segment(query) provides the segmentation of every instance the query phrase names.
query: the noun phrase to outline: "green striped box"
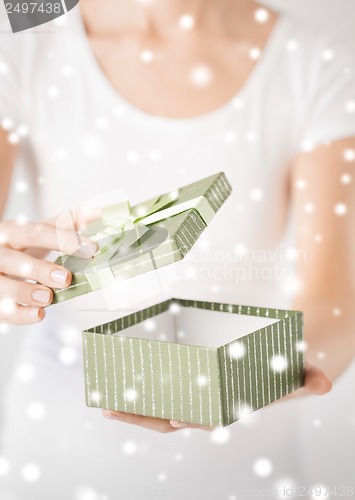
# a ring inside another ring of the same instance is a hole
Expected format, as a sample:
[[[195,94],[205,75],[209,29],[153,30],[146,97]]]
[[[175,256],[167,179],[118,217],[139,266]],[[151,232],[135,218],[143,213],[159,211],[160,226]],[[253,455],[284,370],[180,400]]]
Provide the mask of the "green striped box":
[[[196,301],[173,298],[105,324],[83,331],[86,402],[89,407],[104,408],[136,414],[176,420],[213,427],[229,425],[245,415],[271,403],[300,388],[304,383],[303,326],[303,313],[295,311],[270,309],[221,303]]]
[[[171,192],[177,194],[177,199],[168,204],[164,209],[158,208],[155,214],[159,220],[152,223],[142,221],[146,232],[132,245],[128,248],[122,245],[112,257],[106,257],[110,252],[99,254],[89,261],[70,255],[62,255],[55,262],[71,270],[73,277],[71,285],[66,288],[53,290],[53,304],[103,288],[119,281],[139,275],[176,262],[184,258],[188,253],[231,193],[231,187],[224,173],[220,172]],[[158,206],[165,197],[169,197],[170,193],[166,193],[155,198],[138,204],[131,208],[131,213],[133,217],[137,216],[148,207]],[[111,249],[114,239],[122,234],[117,228],[117,234],[113,234],[99,241],[101,248]],[[95,237],[95,232],[99,233],[104,227],[100,220],[90,225],[96,229],[87,234]],[[137,231],[142,229],[143,225],[135,224]],[[167,216],[163,213],[174,214]]]

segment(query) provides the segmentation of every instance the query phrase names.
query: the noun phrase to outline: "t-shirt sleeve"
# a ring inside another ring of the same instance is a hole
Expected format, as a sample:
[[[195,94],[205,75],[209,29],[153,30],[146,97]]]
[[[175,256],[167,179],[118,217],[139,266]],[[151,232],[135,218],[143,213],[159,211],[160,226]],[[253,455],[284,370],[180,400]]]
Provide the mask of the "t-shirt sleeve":
[[[23,95],[21,87],[23,56],[23,45],[26,39],[17,37],[11,32],[9,23],[3,8],[0,11],[0,28],[1,32],[0,41],[0,125],[4,126],[8,129],[12,123],[12,128],[22,124],[24,119],[24,110]]]
[[[346,138],[355,136],[355,57],[346,43],[328,43],[324,40],[313,52],[313,73],[310,82],[310,96],[299,139],[299,149],[305,151],[319,145]]]
[[[23,122],[23,102],[21,94],[20,81],[18,73],[16,69],[3,52],[0,45],[0,123],[3,128],[12,128],[19,125]]]

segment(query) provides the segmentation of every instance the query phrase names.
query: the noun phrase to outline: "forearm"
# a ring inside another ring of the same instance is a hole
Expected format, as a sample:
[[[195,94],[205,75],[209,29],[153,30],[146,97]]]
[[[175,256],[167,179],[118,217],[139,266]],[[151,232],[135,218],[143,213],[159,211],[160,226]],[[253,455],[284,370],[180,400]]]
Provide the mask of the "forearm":
[[[311,297],[306,294],[301,294],[293,301],[292,309],[304,311],[304,320],[306,351],[306,357],[309,362],[319,367],[334,381],[347,367],[351,362],[355,353],[355,295],[354,291],[343,292],[340,296],[337,292],[336,296],[329,295],[325,297],[320,291],[317,297]]]

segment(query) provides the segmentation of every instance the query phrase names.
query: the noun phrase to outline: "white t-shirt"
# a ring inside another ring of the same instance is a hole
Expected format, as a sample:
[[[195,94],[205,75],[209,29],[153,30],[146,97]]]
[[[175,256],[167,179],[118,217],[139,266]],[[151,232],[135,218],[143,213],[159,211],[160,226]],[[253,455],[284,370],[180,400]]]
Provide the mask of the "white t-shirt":
[[[191,119],[173,119],[150,116],[125,100],[110,84],[92,55],[77,8],[59,20],[35,29],[36,34],[21,33],[0,36],[0,115],[13,140],[20,139],[21,151],[9,204],[40,218],[52,216],[87,198],[112,189],[123,189],[133,203],[223,170],[233,186],[233,193],[189,256],[175,267],[169,290],[157,284],[152,294],[143,293],[137,297],[133,286],[123,300],[138,308],[138,303],[158,301],[162,294],[283,308],[289,306],[292,289],[292,251],[283,240],[289,213],[286,188],[289,161],[297,154],[329,141],[355,135],[355,61],[352,53],[323,34],[286,15],[280,17],[254,71],[232,100],[216,110]],[[321,400],[294,401],[271,406],[213,435],[199,431],[185,431],[164,435],[102,419],[100,411],[85,407],[80,329],[110,319],[115,313],[105,311],[107,295],[99,293],[48,309],[46,321],[28,328],[18,367],[6,393],[3,455],[12,465],[3,482],[4,499],[103,500],[155,498],[236,499],[262,496],[261,489],[291,485],[309,487],[318,482],[326,484],[352,484],[353,459],[348,461],[338,443],[350,442],[351,418],[344,425],[342,410],[354,412],[347,389],[355,375],[352,366],[338,382],[336,391]],[[325,448],[329,439],[344,459],[340,461]],[[312,449],[314,444],[325,446],[319,457]],[[172,278],[168,271],[162,272],[159,280]],[[29,485],[28,478],[35,477],[38,470],[41,476]],[[120,307],[121,297],[116,297],[116,307]]]

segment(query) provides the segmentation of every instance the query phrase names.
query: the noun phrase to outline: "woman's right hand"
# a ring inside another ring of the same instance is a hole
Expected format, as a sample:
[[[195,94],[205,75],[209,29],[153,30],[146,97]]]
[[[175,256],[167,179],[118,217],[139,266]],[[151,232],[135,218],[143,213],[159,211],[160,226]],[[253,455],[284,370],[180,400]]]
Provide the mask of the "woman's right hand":
[[[76,252],[77,256],[89,259],[98,251],[98,245],[88,238],[81,235],[79,240],[75,231],[59,228],[49,222],[28,222],[22,223],[11,221],[0,222],[0,323],[25,324],[31,324],[41,321],[45,316],[44,308],[52,302],[53,298],[52,288],[65,288],[70,285],[72,278],[71,273],[61,266],[32,256],[24,252],[29,249],[45,249],[47,254],[50,250],[56,250],[68,254]],[[37,283],[31,283],[25,280],[31,280]]]

